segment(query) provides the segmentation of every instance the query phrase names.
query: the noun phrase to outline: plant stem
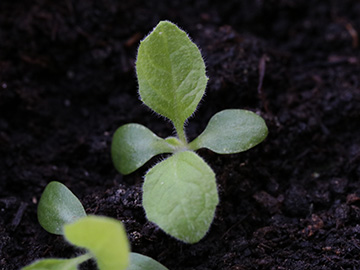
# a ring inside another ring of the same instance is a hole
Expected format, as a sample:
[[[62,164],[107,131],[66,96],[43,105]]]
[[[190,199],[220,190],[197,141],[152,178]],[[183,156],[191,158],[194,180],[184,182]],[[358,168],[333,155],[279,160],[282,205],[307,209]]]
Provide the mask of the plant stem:
[[[174,123],[175,128],[177,133],[177,135],[180,141],[182,141],[186,146],[187,142],[187,141],[184,129],[184,123]]]
[[[77,260],[76,261],[76,262],[78,265],[92,258],[94,256],[90,253],[86,253],[84,254],[79,256],[73,259]]]

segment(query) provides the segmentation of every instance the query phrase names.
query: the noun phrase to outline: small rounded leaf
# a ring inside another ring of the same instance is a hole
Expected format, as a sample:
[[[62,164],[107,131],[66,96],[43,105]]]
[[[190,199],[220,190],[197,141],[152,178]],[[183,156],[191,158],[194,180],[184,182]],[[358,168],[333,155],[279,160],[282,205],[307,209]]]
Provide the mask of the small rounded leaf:
[[[117,129],[113,137],[111,148],[112,159],[115,167],[121,174],[130,174],[144,164],[155,155],[172,152],[175,149],[163,139],[157,136],[149,129],[139,124],[126,124]]]
[[[158,262],[151,258],[147,256],[142,255],[137,253],[131,253],[130,256],[130,266],[126,269],[129,270],[168,270],[168,268],[167,268]]]
[[[78,199],[66,186],[59,182],[53,181],[48,184],[45,189],[39,201],[37,214],[40,225],[47,231],[54,234],[63,234],[63,227],[65,224],[73,222],[78,219],[87,215],[81,203]]]
[[[204,131],[193,141],[189,145],[190,149],[195,150],[202,148],[206,148],[220,154],[228,154],[237,153],[248,150],[261,142],[266,138],[268,131],[265,121],[259,116],[251,111],[235,109],[231,109],[227,110],[224,110],[214,115],[210,120]]]
[[[139,91],[142,101],[148,106],[156,112],[166,117],[172,121],[177,129],[182,127],[186,119],[193,114],[204,93],[208,79],[205,73],[205,65],[200,52],[196,45],[191,41],[185,32],[181,30],[174,24],[168,21],[161,21],[156,27],[140,44],[136,64],[136,69],[139,85]]]
[[[71,224],[64,225],[64,237],[72,244],[79,247],[85,248],[93,254],[100,270],[126,270],[129,264],[129,255],[130,249],[129,244],[125,230],[121,222],[112,218],[95,216],[88,216],[78,220]]]
[[[194,152],[184,151],[175,154],[169,158],[159,163],[155,166],[146,174],[143,189],[143,204],[148,219],[155,223],[167,233],[178,239],[188,243],[193,243],[197,242],[203,238],[207,232],[213,219],[216,207],[219,200],[216,186],[215,175],[209,166]]]

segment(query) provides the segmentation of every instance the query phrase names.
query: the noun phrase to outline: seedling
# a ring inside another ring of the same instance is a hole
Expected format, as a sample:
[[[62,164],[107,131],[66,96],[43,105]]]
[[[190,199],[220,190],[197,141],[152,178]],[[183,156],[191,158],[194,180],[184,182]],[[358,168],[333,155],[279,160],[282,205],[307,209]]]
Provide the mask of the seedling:
[[[117,129],[114,135],[111,149],[113,162],[117,170],[123,174],[130,174],[143,165],[154,156],[163,153],[173,153],[173,155],[157,164],[146,173],[143,188],[143,205],[148,219],[156,224],[166,232],[176,238],[188,243],[194,243],[202,239],[208,230],[214,217],[215,210],[219,200],[214,172],[195,151],[201,148],[206,148],[220,154],[228,154],[237,153],[250,149],[264,140],[268,132],[265,122],[261,117],[250,111],[236,109],[224,110],[214,115],[203,132],[193,142],[188,142],[184,128],[186,121],[195,111],[204,94],[208,78],[205,73],[205,65],[199,49],[189,38],[186,33],[170,22],[162,21],[156,27],[140,44],[136,64],[140,98],[149,107],[158,114],[167,118],[173,123],[176,135],[163,139],[159,137],[142,125],[132,123],[124,125]]]
[[[38,216],[39,222],[44,229],[51,233],[63,235],[68,242],[77,247],[87,250],[85,254],[69,259],[54,259],[54,258],[38,260],[27,266],[21,270],[76,270],[80,264],[90,259],[94,259],[100,270],[168,270],[163,265],[146,256],[135,253],[130,253],[130,248],[124,227],[118,220],[106,217],[94,216],[87,216],[82,205],[75,195],[65,186],[58,182],[50,182],[43,193],[38,206]]]

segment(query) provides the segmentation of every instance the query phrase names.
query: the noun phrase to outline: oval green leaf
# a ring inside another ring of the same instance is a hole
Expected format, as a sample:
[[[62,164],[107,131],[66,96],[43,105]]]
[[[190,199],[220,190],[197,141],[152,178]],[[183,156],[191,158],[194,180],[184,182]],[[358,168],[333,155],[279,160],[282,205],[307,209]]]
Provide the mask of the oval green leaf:
[[[39,201],[37,214],[40,225],[47,231],[54,234],[63,234],[63,227],[65,224],[73,222],[78,219],[87,215],[81,203],[77,198],[66,186],[59,182],[53,181],[48,184],[45,189]]]
[[[156,27],[141,43],[138,52],[136,68],[139,85],[139,91],[142,101],[148,106],[156,112],[170,119],[174,124],[177,130],[182,129],[185,121],[189,117],[193,114],[204,93],[208,79],[205,73],[205,65],[200,52],[196,45],[191,41],[185,32],[181,30],[174,24],[168,21],[161,21]]]
[[[69,259],[42,259],[38,260],[27,266],[22,268],[22,270],[77,270],[78,268],[77,266],[92,257],[91,256],[90,254],[85,254],[83,255],[75,258]]]
[[[163,153],[173,152],[174,148],[163,139],[157,136],[149,129],[139,124],[126,124],[117,129],[113,137],[111,148],[112,159],[115,167],[121,174],[130,174],[144,164],[154,156]]]
[[[100,270],[125,270],[129,264],[129,255],[130,249],[125,230],[121,222],[111,218],[95,216],[88,216],[78,220],[71,224],[64,225],[64,236],[70,243],[76,246],[85,248],[93,254]]]
[[[126,269],[129,270],[168,270],[168,268],[167,268],[158,262],[151,258],[147,256],[142,255],[137,253],[131,253],[130,256],[130,266]]]
[[[200,135],[188,145],[190,149],[195,150],[202,148],[206,148],[220,154],[228,154],[237,153],[248,150],[261,142],[266,138],[268,131],[265,121],[259,116],[251,111],[235,109],[228,110],[224,110],[214,115],[210,120],[206,128],[201,135]]]
[[[219,200],[216,185],[215,174],[211,169],[195,152],[186,151],[184,152],[179,152],[167,159],[159,163],[155,166],[146,174],[143,189],[143,204],[148,219],[156,224],[167,233],[178,239],[188,243],[195,243],[202,239],[207,232],[213,219],[216,207]]]

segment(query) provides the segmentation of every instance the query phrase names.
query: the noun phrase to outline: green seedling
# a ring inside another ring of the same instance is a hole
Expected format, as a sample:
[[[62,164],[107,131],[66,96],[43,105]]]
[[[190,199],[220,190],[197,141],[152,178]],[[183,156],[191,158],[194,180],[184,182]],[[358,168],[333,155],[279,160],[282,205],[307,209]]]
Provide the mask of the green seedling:
[[[154,156],[163,153],[173,153],[173,155],[156,165],[146,173],[143,188],[143,205],[148,219],[155,223],[167,233],[178,239],[188,243],[194,243],[202,239],[208,230],[214,217],[215,210],[219,200],[214,172],[195,151],[201,148],[206,148],[220,154],[230,154],[237,153],[250,149],[264,140],[268,132],[267,127],[263,119],[253,112],[237,109],[224,110],[214,115],[201,135],[189,143],[185,133],[184,126],[187,120],[195,111],[204,94],[208,79],[205,72],[205,65],[199,49],[189,38],[186,33],[170,22],[162,21],[156,27],[140,44],[136,64],[140,98],[147,106],[160,115],[170,120],[174,126],[176,135],[163,139],[159,137],[142,125],[132,123],[124,125],[117,129],[114,135],[111,149],[113,162],[117,170],[123,174],[130,174],[143,165]]]
[[[76,196],[65,186],[58,182],[52,182],[47,185],[44,191],[39,202],[38,209],[38,216],[39,222],[44,229],[51,233],[56,234],[63,235],[67,241],[76,247],[85,249],[87,252],[77,257],[69,259],[40,259],[25,267],[21,270],[76,270],[80,264],[90,259],[94,259],[97,265],[100,270],[167,270],[167,268],[149,257],[135,253],[130,253],[130,247],[123,224],[118,220],[106,217],[86,215],[84,208]]]

